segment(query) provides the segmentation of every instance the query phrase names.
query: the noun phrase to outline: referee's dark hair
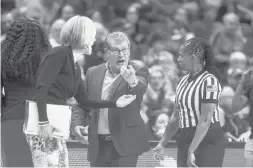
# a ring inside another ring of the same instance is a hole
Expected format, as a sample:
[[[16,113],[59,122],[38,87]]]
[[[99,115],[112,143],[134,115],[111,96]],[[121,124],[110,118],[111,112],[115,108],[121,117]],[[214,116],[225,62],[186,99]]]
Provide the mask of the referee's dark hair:
[[[214,75],[220,82],[222,81],[221,78],[220,73],[216,67],[215,65],[214,54],[211,46],[208,42],[208,41],[202,38],[195,37],[186,41],[184,45],[185,47],[185,51],[196,56],[200,58],[200,59],[204,65],[204,70],[205,70]]]

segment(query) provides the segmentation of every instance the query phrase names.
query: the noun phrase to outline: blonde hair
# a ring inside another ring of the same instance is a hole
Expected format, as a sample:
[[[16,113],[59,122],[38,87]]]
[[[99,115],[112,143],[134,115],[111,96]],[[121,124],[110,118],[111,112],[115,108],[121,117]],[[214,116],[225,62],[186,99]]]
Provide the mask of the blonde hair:
[[[60,36],[62,45],[69,45],[73,48],[71,49],[83,49],[93,45],[93,44],[95,40],[96,33],[96,29],[95,25],[93,21],[87,17],[78,15],[76,15],[68,20],[64,25],[61,31],[61,35]]]

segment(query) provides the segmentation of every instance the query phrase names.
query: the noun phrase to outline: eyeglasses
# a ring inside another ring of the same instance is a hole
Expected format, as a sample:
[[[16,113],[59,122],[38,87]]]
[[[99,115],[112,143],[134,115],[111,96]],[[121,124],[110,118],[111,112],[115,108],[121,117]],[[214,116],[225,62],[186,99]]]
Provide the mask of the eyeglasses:
[[[121,52],[123,55],[128,55],[130,52],[129,48],[126,48],[121,50],[117,49],[111,49],[109,50],[113,53],[112,54],[116,55],[120,55]]]

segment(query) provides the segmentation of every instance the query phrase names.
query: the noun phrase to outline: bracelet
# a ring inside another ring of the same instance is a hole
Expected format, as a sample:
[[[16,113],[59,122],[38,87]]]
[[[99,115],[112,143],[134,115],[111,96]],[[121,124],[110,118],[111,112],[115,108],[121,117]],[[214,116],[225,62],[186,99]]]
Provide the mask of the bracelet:
[[[42,122],[38,122],[39,127],[40,126],[44,126],[49,124],[49,121],[44,121]]]
[[[50,124],[46,124],[42,125],[39,125],[39,127],[44,128],[48,126]]]

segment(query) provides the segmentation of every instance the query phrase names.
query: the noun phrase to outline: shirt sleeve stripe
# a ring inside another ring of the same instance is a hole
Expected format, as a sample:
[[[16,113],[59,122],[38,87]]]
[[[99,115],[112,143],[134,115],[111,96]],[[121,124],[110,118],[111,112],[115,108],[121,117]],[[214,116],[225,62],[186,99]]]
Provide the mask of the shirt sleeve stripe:
[[[202,98],[203,102],[206,102],[206,100],[216,100],[218,101],[219,98],[220,86],[219,82],[215,77],[211,76],[212,77],[208,77],[203,83],[202,88],[202,96],[203,94]],[[208,86],[213,87],[214,91],[207,91],[207,88]],[[215,90],[216,88],[216,92]],[[215,102],[217,101],[213,101]]]

